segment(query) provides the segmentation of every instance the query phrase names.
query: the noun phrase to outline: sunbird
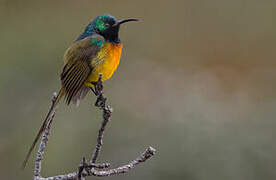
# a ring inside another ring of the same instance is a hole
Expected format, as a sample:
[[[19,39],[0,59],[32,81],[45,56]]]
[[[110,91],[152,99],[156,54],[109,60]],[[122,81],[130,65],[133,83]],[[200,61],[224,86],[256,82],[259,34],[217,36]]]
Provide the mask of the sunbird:
[[[102,81],[109,79],[117,68],[119,64],[122,50],[122,44],[119,38],[119,30],[121,24],[132,21],[138,21],[138,19],[130,18],[118,20],[111,15],[106,14],[98,16],[87,25],[84,31],[73,43],[66,51],[64,55],[64,64],[62,72],[60,76],[61,84],[61,88],[53,105],[55,107],[64,96],[67,106],[71,103],[75,104],[78,106],[80,102],[86,95],[90,89],[94,92],[93,87],[98,80],[100,73],[102,76]],[[51,108],[48,113],[43,123],[30,148],[22,165],[23,169],[26,165],[28,160],[38,140],[47,126],[49,120],[49,116],[52,114],[53,108]]]

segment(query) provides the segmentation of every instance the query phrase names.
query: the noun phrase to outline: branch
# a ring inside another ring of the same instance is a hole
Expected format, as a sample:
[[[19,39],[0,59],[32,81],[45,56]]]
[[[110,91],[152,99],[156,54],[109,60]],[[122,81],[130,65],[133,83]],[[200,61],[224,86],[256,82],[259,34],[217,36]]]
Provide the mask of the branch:
[[[94,168],[91,168],[89,172],[82,172],[82,177],[91,176],[93,176],[102,177],[115,175],[122,174],[127,172],[134,167],[142,162],[144,162],[153,156],[156,151],[154,148],[150,147],[148,147],[141,155],[134,160],[127,164],[119,167],[117,168],[105,170],[98,170]],[[38,180],[74,180],[78,178],[78,172],[72,172],[74,173],[69,173],[64,175],[60,175],[46,178],[42,178],[42,177],[35,179]]]
[[[98,81],[95,85],[95,94],[97,97],[97,99],[95,105],[96,107],[100,107],[101,111],[102,109],[103,115],[102,113],[103,120],[102,122],[98,133],[97,142],[96,146],[91,158],[91,163],[95,163],[98,157],[100,151],[103,144],[103,135],[105,128],[105,127],[107,124],[111,119],[112,109],[110,106],[106,105],[107,98],[104,97],[103,90],[102,79],[102,75],[100,74]]]
[[[46,147],[50,133],[51,124],[53,119],[54,118],[56,109],[53,109],[52,113],[49,117],[49,124],[47,125],[42,137],[40,145],[38,149],[37,156],[35,161],[34,174],[34,180],[40,178],[41,166],[41,162],[43,158],[44,151]],[[54,108],[54,104],[56,100],[57,96],[57,94],[55,91],[51,100],[51,109]]]
[[[95,163],[98,157],[102,147],[103,143],[103,136],[107,123],[111,120],[112,108],[106,104],[107,98],[104,98],[102,81],[101,80],[102,76],[100,75],[98,82],[95,83],[95,88],[91,90],[96,94],[97,98],[95,105],[101,109],[103,113],[103,120],[100,127],[98,134],[96,146],[93,152],[90,163],[87,163],[84,157],[81,162],[78,168],[78,171],[62,175],[44,178],[40,176],[41,168],[41,162],[43,158],[44,151],[45,149],[49,138],[52,120],[54,119],[56,109],[54,109],[49,119],[50,119],[49,123],[44,132],[41,141],[37,154],[35,162],[34,173],[34,180],[68,180],[83,179],[88,176],[94,176],[103,177],[107,176],[116,175],[128,172],[129,170],[133,168],[137,165],[151,158],[155,154],[156,150],[152,147],[148,147],[143,153],[134,160],[125,165],[112,169],[107,169],[111,165],[108,163]],[[58,96],[54,92],[52,100],[51,108],[53,107],[53,103]]]

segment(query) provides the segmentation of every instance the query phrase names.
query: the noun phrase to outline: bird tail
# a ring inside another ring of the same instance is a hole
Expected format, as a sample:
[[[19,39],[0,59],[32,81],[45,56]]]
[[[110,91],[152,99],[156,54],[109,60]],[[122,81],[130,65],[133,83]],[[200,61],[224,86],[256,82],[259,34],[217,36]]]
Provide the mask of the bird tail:
[[[22,169],[24,169],[25,168],[29,158],[36,144],[44,131],[47,127],[49,123],[49,118],[52,114],[56,106],[64,95],[65,93],[65,92],[64,88],[61,88],[57,96],[57,97],[53,103],[54,104],[50,106],[52,107],[50,108],[48,113],[42,125],[41,125],[40,129],[35,138],[25,158],[25,159],[22,164]]]

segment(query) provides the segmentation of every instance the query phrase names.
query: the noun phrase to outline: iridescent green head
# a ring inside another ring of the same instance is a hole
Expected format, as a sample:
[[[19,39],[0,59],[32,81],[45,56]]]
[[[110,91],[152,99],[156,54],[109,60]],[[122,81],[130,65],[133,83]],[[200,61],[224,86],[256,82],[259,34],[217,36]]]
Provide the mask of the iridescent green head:
[[[133,21],[137,21],[137,19],[130,18],[126,19],[118,20],[114,17],[111,15],[105,14],[95,18],[95,19],[88,24],[85,30],[79,37],[77,40],[77,41],[89,36],[93,35],[95,33],[102,35],[107,41],[118,43],[120,42],[118,35],[119,31],[120,25],[126,22]]]
[[[117,21],[116,18],[111,15],[110,15],[104,14],[106,15],[102,15],[95,18],[92,22],[92,28],[93,28],[98,32],[103,32],[109,28],[110,26],[111,25],[115,23]]]

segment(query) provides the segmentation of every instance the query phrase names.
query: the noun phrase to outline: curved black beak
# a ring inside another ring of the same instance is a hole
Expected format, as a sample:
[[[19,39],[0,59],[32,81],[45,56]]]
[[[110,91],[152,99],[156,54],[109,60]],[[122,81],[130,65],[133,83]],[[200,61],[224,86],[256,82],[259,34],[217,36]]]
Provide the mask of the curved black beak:
[[[128,18],[126,19],[118,20],[114,25],[113,23],[113,27],[118,26],[121,24],[132,21],[138,21],[138,19],[132,18]]]

